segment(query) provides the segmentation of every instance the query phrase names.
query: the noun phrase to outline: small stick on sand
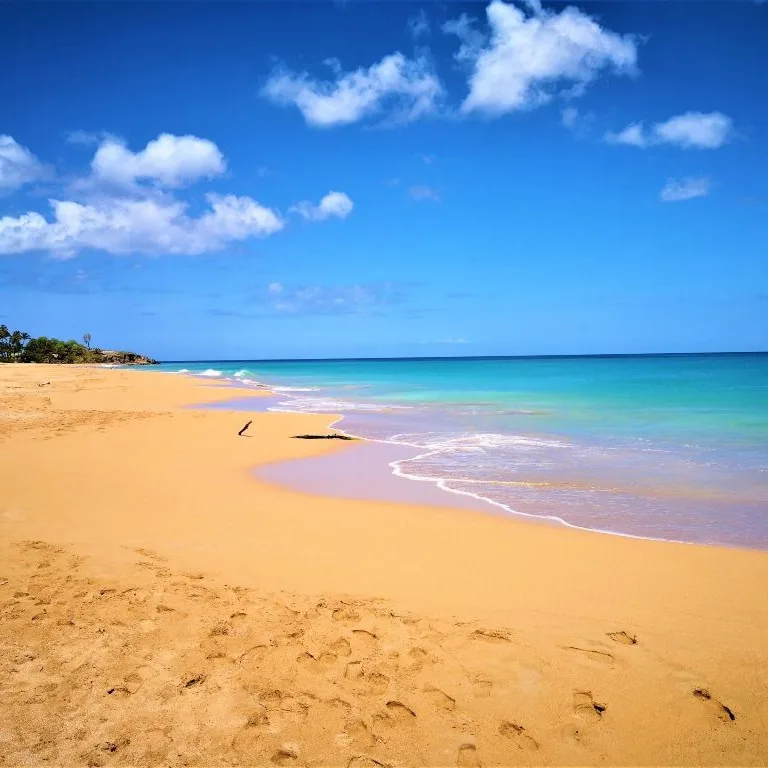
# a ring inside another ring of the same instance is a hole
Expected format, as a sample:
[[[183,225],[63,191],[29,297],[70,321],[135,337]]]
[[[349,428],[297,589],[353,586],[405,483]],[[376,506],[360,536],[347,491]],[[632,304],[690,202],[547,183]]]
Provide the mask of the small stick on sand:
[[[246,431],[252,423],[252,421],[248,421],[242,428],[238,433],[239,436],[242,436]]]

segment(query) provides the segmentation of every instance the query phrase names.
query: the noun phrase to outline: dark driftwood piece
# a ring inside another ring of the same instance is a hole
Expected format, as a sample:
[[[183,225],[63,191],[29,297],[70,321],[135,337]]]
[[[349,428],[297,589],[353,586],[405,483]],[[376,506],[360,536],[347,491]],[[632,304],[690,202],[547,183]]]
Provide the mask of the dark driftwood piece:
[[[238,433],[239,436],[242,436],[252,423],[252,421],[248,421],[241,429]]]
[[[292,436],[296,439],[327,439],[350,440],[354,440],[355,438],[346,435],[332,434],[325,435],[313,434],[305,434],[301,435]]]

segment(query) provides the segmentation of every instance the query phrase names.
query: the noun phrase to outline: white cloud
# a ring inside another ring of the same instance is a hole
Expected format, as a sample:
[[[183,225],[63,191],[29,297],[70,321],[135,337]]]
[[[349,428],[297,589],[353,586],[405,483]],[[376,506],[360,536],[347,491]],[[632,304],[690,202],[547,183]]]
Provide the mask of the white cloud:
[[[71,131],[66,134],[66,140],[68,143],[85,146],[96,145],[106,140],[116,138],[110,133],[103,131],[87,131],[78,129],[78,130]]]
[[[417,39],[421,37],[430,35],[431,31],[430,24],[424,9],[420,9],[420,11],[414,16],[408,19],[408,29],[413,38]]]
[[[0,255],[44,250],[56,258],[69,258],[84,250],[98,250],[113,254],[198,254],[214,252],[250,238],[268,236],[282,229],[286,224],[279,213],[247,196],[205,194],[206,208],[195,215],[190,215],[190,203],[165,189],[223,172],[226,166],[222,154],[213,142],[195,137],[162,134],[138,153],[133,153],[112,136],[101,141],[91,164],[92,173],[70,185],[69,194],[49,200],[50,214],[33,210],[18,216],[3,216],[0,220]],[[0,166],[6,182],[17,185],[40,175],[42,167],[35,157],[9,137],[0,137]],[[319,221],[332,217],[347,218],[354,205],[348,196],[339,192],[328,192],[317,205],[302,202],[296,209],[308,219]]]
[[[661,201],[672,202],[683,201],[701,197],[707,196],[711,187],[711,183],[709,179],[705,177],[698,178],[686,178],[679,180],[669,179],[661,191],[660,196]]]
[[[641,123],[632,123],[618,133],[614,133],[610,132],[605,135],[605,140],[609,143],[640,147],[645,147],[648,143],[648,138]]]
[[[325,220],[332,217],[344,219],[352,212],[354,205],[351,199],[344,193],[332,191],[324,196],[316,206],[308,201],[302,201],[291,208],[291,210],[299,214],[308,220],[317,221]]]
[[[732,120],[724,114],[717,112],[707,114],[699,112],[687,112],[654,126],[654,132],[659,142],[663,142],[677,144],[685,148],[703,148],[712,149],[720,147],[729,140],[732,132]]]
[[[652,145],[671,144],[684,148],[717,149],[729,141],[733,134],[733,122],[731,118],[719,112],[707,113],[689,111],[683,114],[675,116],[664,122],[655,123],[647,133],[642,123],[631,124],[618,133],[606,133],[605,140],[610,143],[621,144],[644,148]]]
[[[18,188],[26,184],[46,177],[47,172],[45,167],[30,150],[16,142],[10,135],[0,135],[0,189],[10,190]]]
[[[393,113],[389,119],[398,122],[408,122],[434,112],[443,91],[442,86],[426,58],[409,59],[398,52],[387,56],[367,69],[361,68],[344,74],[338,66],[334,66],[334,80],[320,81],[311,78],[307,72],[298,74],[285,70],[274,72],[262,90],[262,94],[276,104],[297,107],[308,124],[318,127],[328,127],[354,123],[381,112],[385,106],[393,106]]]
[[[493,117],[517,110],[536,107],[567,91],[572,95],[577,95],[604,70],[630,75],[636,71],[637,49],[635,39],[628,35],[622,36],[602,27],[590,17],[572,6],[557,13],[543,10],[537,2],[527,2],[529,14],[512,4],[494,0],[485,9],[491,34],[487,40],[473,28],[466,15],[443,26],[444,31],[458,35],[462,44],[456,56],[458,61],[471,63],[472,69],[469,82],[470,91],[460,108],[463,113],[479,112]]]
[[[60,258],[72,257],[82,250],[95,249],[118,255],[133,253],[160,254],[199,254],[218,250],[233,242],[256,236],[270,235],[282,229],[284,225],[278,214],[247,197],[206,195],[210,208],[195,219],[186,214],[187,204],[174,199],[159,199],[108,198],[87,204],[72,201],[50,200],[54,217],[49,221],[35,211],[16,217],[0,217],[0,254],[18,253],[41,250]]]
[[[268,285],[268,290],[270,294],[278,294],[282,293],[283,289],[283,285],[278,282],[273,282]]]
[[[408,191],[409,195],[413,201],[425,201],[427,200],[437,202],[441,200],[439,193],[431,187],[426,185],[414,185]]]
[[[180,136],[164,133],[148,143],[140,152],[134,153],[114,137],[106,139],[99,145],[91,165],[94,176],[100,180],[124,186],[130,186],[141,180],[154,182],[165,187],[180,187],[194,182],[201,178],[211,178],[224,172],[226,167],[222,153],[212,141],[189,135]]]

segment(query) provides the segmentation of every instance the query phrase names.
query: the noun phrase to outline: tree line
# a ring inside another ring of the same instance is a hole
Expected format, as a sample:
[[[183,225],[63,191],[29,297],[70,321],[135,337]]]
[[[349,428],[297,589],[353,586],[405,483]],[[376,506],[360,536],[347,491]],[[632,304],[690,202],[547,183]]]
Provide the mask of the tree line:
[[[33,338],[28,333],[16,330],[12,332],[4,323],[0,328],[0,362],[70,363],[99,362],[102,358],[101,350],[90,348],[91,335],[87,332],[83,337],[84,345],[74,340],[65,341],[44,336]]]

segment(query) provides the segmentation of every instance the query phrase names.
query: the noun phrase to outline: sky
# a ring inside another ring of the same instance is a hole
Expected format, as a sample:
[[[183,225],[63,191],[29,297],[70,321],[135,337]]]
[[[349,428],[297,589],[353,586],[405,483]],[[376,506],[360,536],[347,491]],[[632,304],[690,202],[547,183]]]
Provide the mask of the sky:
[[[746,351],[768,350],[768,3],[753,0],[553,3],[493,2],[318,2],[2,3],[0,11],[0,323],[36,334],[78,339],[88,331],[97,347],[135,350],[165,360]]]

